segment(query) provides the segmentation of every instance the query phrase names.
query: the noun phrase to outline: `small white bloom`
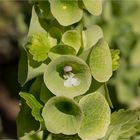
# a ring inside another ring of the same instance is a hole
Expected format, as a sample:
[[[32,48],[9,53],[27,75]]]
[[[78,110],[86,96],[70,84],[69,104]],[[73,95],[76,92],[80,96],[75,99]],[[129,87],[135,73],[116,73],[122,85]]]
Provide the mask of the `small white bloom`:
[[[64,82],[64,86],[67,87],[78,86],[80,84],[80,80],[79,80],[76,78],[75,78],[73,73],[69,73],[71,74],[64,75],[64,80],[65,78]]]
[[[73,86],[78,86],[80,84],[80,80],[77,79],[77,78],[73,78],[72,77],[71,82]]]

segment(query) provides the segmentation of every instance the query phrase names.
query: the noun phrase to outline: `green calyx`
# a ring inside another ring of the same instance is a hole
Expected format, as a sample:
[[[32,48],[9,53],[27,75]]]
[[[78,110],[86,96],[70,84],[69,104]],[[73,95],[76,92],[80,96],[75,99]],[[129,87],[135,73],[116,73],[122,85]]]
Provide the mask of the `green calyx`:
[[[80,32],[79,32],[76,30],[69,30],[65,32],[62,37],[62,41],[63,43],[72,47],[77,51],[75,52],[78,52],[81,46],[81,37]]]
[[[52,61],[48,66],[44,74],[44,81],[49,90],[54,94],[58,96],[64,96],[72,98],[76,96],[84,94],[89,88],[91,83],[91,75],[90,70],[88,66],[84,61],[79,58],[75,56],[69,55],[65,55],[60,57],[59,58]],[[67,66],[73,67],[71,72],[65,72],[64,69]]]
[[[66,26],[70,25],[79,21],[80,21],[80,20],[82,17],[83,13],[82,8],[81,10],[78,6],[78,2],[75,0],[71,1],[63,0],[50,0],[49,3],[50,1],[50,5],[51,11],[53,15],[58,21],[61,25]]]
[[[81,123],[82,119],[82,111],[77,103],[71,99],[65,97],[61,97],[62,96],[58,97],[54,97],[49,100],[45,105],[42,112],[43,120],[44,118],[46,128],[51,132],[55,134],[59,134],[60,133],[70,135],[75,134],[77,133]]]
[[[100,39],[98,42],[93,48],[91,52],[89,60],[89,64],[92,74],[93,78],[98,81],[101,82],[105,82],[109,80],[109,79],[112,75],[112,60],[111,53],[109,47],[107,43],[104,39]]]

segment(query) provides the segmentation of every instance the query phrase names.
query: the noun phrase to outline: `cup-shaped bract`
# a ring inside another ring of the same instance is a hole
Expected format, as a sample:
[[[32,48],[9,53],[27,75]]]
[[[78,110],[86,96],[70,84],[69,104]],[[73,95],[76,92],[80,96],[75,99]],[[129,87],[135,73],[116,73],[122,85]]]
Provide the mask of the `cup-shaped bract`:
[[[62,39],[63,43],[72,47],[77,51],[75,52],[78,52],[81,46],[81,36],[79,31],[75,30],[69,30],[67,31],[63,34]]]
[[[59,134],[60,133],[70,135],[76,134],[77,133],[81,123],[83,117],[82,112],[80,108],[77,103],[73,100],[72,99],[60,96],[61,97],[54,96],[56,97],[51,98],[45,105],[42,112],[42,115],[45,122],[45,127],[46,125],[47,130],[55,134]]]
[[[60,56],[59,58],[54,60],[50,63],[49,64],[44,74],[44,81],[49,90],[54,94],[58,96],[65,96],[71,98],[75,97],[76,96],[84,94],[89,88],[91,83],[91,73],[89,68],[87,64],[81,59],[75,56],[69,55],[62,55],[64,56]],[[67,71],[67,65],[69,68],[70,66],[72,70],[71,71]]]
[[[90,48],[96,44],[99,40],[100,39],[103,37],[103,32],[101,28],[97,25],[91,25],[87,27],[87,30],[85,30],[85,34],[87,39],[87,44],[85,49],[88,48]]]
[[[110,121],[110,110],[109,106],[107,102],[102,94],[98,92],[94,92],[94,93],[89,94],[85,96],[81,99],[79,103],[84,115],[78,134],[83,140],[96,140],[104,136],[107,131]]]
[[[98,42],[93,48],[90,55],[89,62],[90,67],[92,74],[92,75],[94,79],[100,82],[105,82],[109,80],[109,79],[112,75],[112,60],[111,53],[109,47],[107,43],[104,39],[100,39]]]
[[[63,0],[50,0],[49,3],[50,1],[50,5],[51,11],[53,15],[58,21],[61,25],[66,26],[73,24],[79,21],[80,21],[80,20],[82,17],[83,13],[82,8],[81,10],[78,6],[78,1],[76,0],[69,0],[71,1]]]

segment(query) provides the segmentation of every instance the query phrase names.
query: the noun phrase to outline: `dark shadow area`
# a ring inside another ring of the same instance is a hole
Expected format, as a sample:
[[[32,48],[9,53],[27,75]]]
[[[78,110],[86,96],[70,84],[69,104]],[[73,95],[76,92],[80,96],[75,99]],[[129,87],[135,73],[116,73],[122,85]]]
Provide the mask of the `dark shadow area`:
[[[0,3],[0,123],[0,139],[15,139],[17,138],[16,129],[16,118],[19,111],[19,96],[18,94],[21,89],[20,85],[18,82],[18,64],[20,56],[20,47],[22,47],[22,41],[24,37],[27,33],[27,31],[30,19],[31,13],[31,5],[28,4],[28,1],[24,1],[16,0],[9,1],[1,0]]]

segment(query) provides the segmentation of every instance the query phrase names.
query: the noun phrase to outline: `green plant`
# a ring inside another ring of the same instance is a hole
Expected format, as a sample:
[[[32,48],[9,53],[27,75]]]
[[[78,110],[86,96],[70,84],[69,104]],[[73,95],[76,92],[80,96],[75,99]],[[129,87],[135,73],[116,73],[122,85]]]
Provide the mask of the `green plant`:
[[[71,1],[65,0],[46,0],[44,1],[33,0],[29,1],[33,4],[32,15],[29,31],[23,48],[21,51],[21,57],[19,65],[19,81],[23,87],[22,91],[20,92],[21,102],[21,109],[17,121],[17,129],[18,137],[23,137],[20,139],[26,139],[69,140],[113,140],[121,139],[133,136],[128,134],[132,129],[134,135],[138,130],[138,120],[139,112],[137,111],[122,110],[112,113],[110,107],[113,108],[113,106],[109,94],[107,86],[107,82],[111,78],[113,71],[117,70],[119,66],[118,59],[119,61],[119,50],[110,49],[107,42],[104,38],[102,30],[98,25],[93,24],[91,17],[93,17],[100,15],[102,10],[102,0],[75,0]]]

